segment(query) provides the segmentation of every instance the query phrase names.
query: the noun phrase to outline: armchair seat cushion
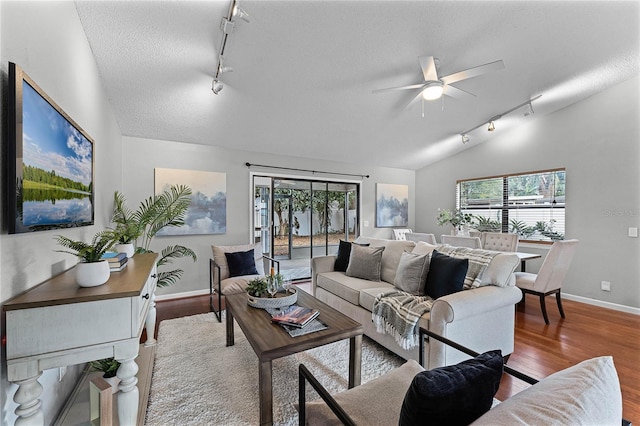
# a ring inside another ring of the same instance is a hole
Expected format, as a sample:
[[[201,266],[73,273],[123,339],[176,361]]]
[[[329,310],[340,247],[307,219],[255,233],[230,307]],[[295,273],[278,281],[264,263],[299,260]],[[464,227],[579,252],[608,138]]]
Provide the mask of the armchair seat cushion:
[[[415,375],[425,370],[416,361],[410,360],[401,366],[379,377],[361,385],[333,396],[339,405],[346,411],[356,424],[372,426],[379,426],[398,425],[400,410],[406,393]],[[324,402],[320,400],[306,403],[307,425],[342,425]]]
[[[256,278],[260,277],[260,275],[243,275],[245,276],[232,277],[221,280],[220,284],[221,288],[221,294],[226,295],[244,293],[250,281]]]

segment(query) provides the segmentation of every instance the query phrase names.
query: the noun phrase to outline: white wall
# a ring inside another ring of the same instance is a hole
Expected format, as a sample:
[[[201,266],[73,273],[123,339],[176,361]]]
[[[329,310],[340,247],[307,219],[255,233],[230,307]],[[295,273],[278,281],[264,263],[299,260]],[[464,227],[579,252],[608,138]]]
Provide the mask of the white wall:
[[[0,235],[0,303],[5,301],[74,265],[76,261],[72,256],[54,252],[59,248],[54,241],[54,236],[60,234],[73,238],[89,238],[109,223],[113,191],[121,186],[121,135],[115,117],[104,92],[97,68],[73,2],[14,2],[0,1],[0,68],[2,105],[7,106],[8,61],[16,63],[70,116],[95,140],[95,225],[71,230],[46,231],[30,234],[8,235],[5,217]],[[80,366],[69,369],[63,380],[59,383],[57,369],[45,372],[39,381],[45,388],[42,399],[46,425],[51,423],[77,381],[80,371]],[[16,387],[7,383],[5,353],[3,346],[1,367],[2,407],[1,424],[13,424],[16,405],[12,400]],[[6,111],[2,111],[2,153],[6,152]],[[2,335],[6,331],[3,318]]]
[[[415,171],[349,165],[340,163],[261,154],[193,144],[128,137],[124,137],[123,175],[124,179],[123,192],[130,208],[136,209],[142,200],[152,195],[154,190],[154,167],[227,173],[227,233],[222,235],[199,235],[175,237],[157,237],[152,244],[152,249],[158,251],[170,244],[182,244],[196,251],[199,260],[194,264],[191,260],[181,259],[174,265],[185,270],[183,278],[173,286],[157,290],[158,295],[169,294],[208,289],[209,283],[208,273],[211,245],[222,245],[248,243],[251,237],[250,217],[253,212],[253,201],[250,180],[250,170],[245,166],[246,162],[258,164],[358,174],[369,174],[370,178],[362,180],[362,221],[369,221],[369,227],[362,228],[362,235],[389,237],[393,234],[389,228],[375,228],[375,183],[408,184],[410,208],[409,214],[410,228],[414,223],[415,214],[414,189]],[[334,179],[341,178],[337,175],[328,175]],[[292,173],[283,171],[284,176]],[[271,173],[275,170],[262,170]],[[357,179],[349,176],[347,180]],[[255,172],[261,170],[251,168]]]
[[[532,123],[502,134],[497,121],[494,139],[416,172],[417,211],[416,226],[420,231],[441,234],[443,230],[436,221],[437,208],[455,208],[455,181],[461,179],[565,167],[567,175],[566,184],[566,238],[578,238],[580,242],[563,289],[567,294],[635,308],[640,306],[640,239],[627,237],[628,227],[640,227],[640,135],[639,78],[636,77],[551,115],[536,118]],[[611,282],[611,292],[600,291],[600,284],[603,280]]]

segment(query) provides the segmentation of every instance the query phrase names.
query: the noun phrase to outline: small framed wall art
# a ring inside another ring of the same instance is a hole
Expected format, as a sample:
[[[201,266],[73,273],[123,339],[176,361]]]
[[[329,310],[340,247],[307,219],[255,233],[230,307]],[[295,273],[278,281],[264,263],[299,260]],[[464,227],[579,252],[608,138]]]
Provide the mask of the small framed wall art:
[[[390,184],[376,183],[376,227],[408,227],[409,195],[409,189],[408,185],[394,184]]]

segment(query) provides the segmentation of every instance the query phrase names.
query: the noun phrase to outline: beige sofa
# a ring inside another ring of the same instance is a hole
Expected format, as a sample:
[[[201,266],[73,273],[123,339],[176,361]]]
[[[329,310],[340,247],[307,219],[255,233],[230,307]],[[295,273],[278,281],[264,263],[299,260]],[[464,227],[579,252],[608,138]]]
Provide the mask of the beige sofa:
[[[419,325],[479,352],[500,349],[505,357],[514,351],[515,304],[521,300],[522,293],[515,285],[514,271],[519,263],[517,255],[501,253],[494,257],[482,275],[483,286],[447,295],[439,298],[434,302],[430,312],[425,313],[419,321]],[[372,320],[372,311],[375,298],[379,293],[394,288],[394,281],[401,255],[404,251],[426,253],[437,247],[423,242],[389,240],[361,237],[355,242],[368,244],[372,247],[384,247],[380,271],[381,281],[373,281],[347,276],[344,272],[334,271],[335,255],[312,258],[312,292],[317,298],[342,312],[363,325],[364,334],[405,359],[419,360],[418,347],[406,351],[400,346],[392,335],[379,333]],[[424,353],[424,364],[427,369],[454,364],[469,357],[438,342],[426,342]]]

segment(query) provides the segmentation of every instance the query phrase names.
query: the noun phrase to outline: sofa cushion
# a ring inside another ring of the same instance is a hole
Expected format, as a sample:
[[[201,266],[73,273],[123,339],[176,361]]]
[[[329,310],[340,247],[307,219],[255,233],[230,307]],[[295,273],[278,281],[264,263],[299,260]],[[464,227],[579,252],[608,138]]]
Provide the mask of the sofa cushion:
[[[532,386],[516,394],[498,405],[474,422],[472,425],[620,425],[622,417],[622,398],[618,376],[611,356],[604,356],[587,360],[551,375]]]
[[[503,371],[503,359],[500,351],[496,350],[483,353],[474,358],[455,365],[437,368],[419,373],[414,378],[405,396],[401,409],[399,422],[399,426],[422,425],[427,419],[429,424],[467,425],[488,411],[493,403],[493,398],[498,389]]]
[[[246,288],[251,280],[255,278],[261,277],[261,275],[243,275],[245,276],[232,277],[221,280],[220,287],[221,285],[221,293],[224,295],[243,293],[246,292]]]
[[[361,246],[356,244],[351,246],[351,252],[348,266],[346,271],[346,275],[352,277],[360,278],[373,281],[380,281],[380,271],[383,253],[385,249],[384,247],[369,247]]]
[[[251,250],[239,252],[224,253],[226,258],[229,270],[229,276],[234,277],[246,275],[258,275],[254,253],[254,249]]]
[[[410,360],[404,364],[377,378],[346,391],[333,395],[341,407],[346,411],[356,424],[372,426],[386,426],[398,424],[400,408],[405,394],[415,375],[425,370],[414,360]],[[319,400],[306,403],[306,425],[342,425],[323,401]],[[382,388],[385,392],[379,392]]]
[[[426,277],[429,269],[429,254],[417,254],[405,252],[401,256],[393,285],[399,289],[414,295],[423,295],[425,290]]]
[[[431,260],[426,280],[425,293],[429,296],[434,299],[457,292],[462,290],[468,266],[468,259],[459,259],[451,257],[434,250],[431,256]]]
[[[511,286],[515,285],[515,279],[513,279],[513,273],[520,263],[518,256],[514,254],[500,253],[494,257],[482,274],[480,278],[481,286],[488,285],[495,285],[501,287]]]
[[[321,288],[355,305],[359,305],[360,292],[365,289],[372,288],[380,288],[384,283],[377,281],[372,281],[348,276],[341,272],[325,272],[318,275],[316,279],[316,285]],[[387,289],[392,288],[390,284]]]
[[[364,237],[359,237],[356,241],[358,243],[368,243],[373,247],[385,247],[382,258],[382,262],[380,276],[381,274],[381,280],[394,284],[395,276],[402,253],[406,251],[410,252],[415,248],[416,243],[412,241],[400,240],[389,240]]]
[[[421,241],[420,242],[416,242],[416,244],[413,250],[412,249],[412,253],[417,254],[429,254],[433,252],[437,247],[438,246],[434,245]]]
[[[346,272],[348,265],[350,257],[351,247],[352,244],[353,243],[341,240],[339,242],[339,246],[334,266],[334,271],[339,271]],[[359,244],[363,246],[367,246],[370,244]]]

